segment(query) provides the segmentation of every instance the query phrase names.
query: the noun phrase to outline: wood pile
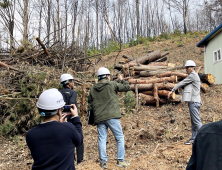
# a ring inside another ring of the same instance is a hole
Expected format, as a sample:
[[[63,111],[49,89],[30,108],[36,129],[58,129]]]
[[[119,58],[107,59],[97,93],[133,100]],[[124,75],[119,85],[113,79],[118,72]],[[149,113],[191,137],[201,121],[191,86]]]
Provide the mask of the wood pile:
[[[184,68],[184,66],[176,63],[167,63],[167,56],[170,52],[166,52],[162,54],[157,50],[137,59],[134,59],[126,55],[122,56],[125,60],[115,66],[118,71],[118,74],[123,74],[125,79],[130,83],[131,90],[135,91],[137,98],[139,97],[143,103],[148,104],[156,104],[157,108],[161,104],[172,103],[176,103],[180,102],[182,97],[181,94],[178,94],[182,89],[178,89],[175,94],[174,92],[170,99],[167,98],[169,93],[176,85],[180,81],[181,81],[187,77],[186,71]],[[211,74],[205,74],[199,73],[201,66],[196,70],[201,80],[201,90],[205,93],[209,90],[209,86],[214,83],[214,76]]]

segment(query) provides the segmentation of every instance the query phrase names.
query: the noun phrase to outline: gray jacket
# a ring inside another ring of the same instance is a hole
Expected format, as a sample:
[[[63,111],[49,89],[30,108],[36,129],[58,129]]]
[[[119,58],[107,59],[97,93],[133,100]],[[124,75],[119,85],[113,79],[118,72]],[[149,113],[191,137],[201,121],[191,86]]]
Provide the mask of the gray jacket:
[[[192,72],[182,81],[177,84],[172,90],[173,92],[179,88],[185,86],[184,89],[182,97],[182,102],[185,101],[192,102],[196,102],[201,103],[200,93],[200,89],[201,83],[200,79],[198,75],[194,70],[193,72]]]

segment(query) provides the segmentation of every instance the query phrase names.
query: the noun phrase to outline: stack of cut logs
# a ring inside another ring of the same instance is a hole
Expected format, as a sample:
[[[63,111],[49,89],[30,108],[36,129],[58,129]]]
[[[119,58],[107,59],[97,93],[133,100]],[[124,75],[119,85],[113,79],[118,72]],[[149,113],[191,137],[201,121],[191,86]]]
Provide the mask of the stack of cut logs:
[[[125,78],[130,84],[131,90],[135,92],[137,97],[143,100],[145,104],[156,104],[157,107],[159,107],[159,104],[174,103],[181,101],[181,95],[176,95],[174,92],[170,99],[167,99],[168,94],[177,83],[187,77],[186,71],[183,65],[179,65],[172,63],[168,63],[166,55],[170,52],[166,52],[162,54],[158,51],[154,51],[142,57],[137,59],[133,59],[130,57],[124,55],[125,61],[120,63],[115,66],[115,70],[116,69],[122,72]],[[196,70],[202,82],[200,87],[205,94],[209,89],[209,85],[212,85],[214,82],[214,76],[211,74],[203,74],[199,73],[201,66]],[[181,89],[177,90],[180,91]]]

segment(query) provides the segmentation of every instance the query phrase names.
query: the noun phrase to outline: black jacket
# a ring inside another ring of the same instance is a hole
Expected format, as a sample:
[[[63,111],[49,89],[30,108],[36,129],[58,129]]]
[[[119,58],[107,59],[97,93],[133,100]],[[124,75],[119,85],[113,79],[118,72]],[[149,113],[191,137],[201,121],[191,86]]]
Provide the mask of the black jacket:
[[[75,146],[81,145],[83,141],[82,129],[80,119],[79,117],[74,117],[76,118],[71,119],[71,123],[66,122],[62,123],[55,121],[45,123],[37,125],[37,126],[29,131],[26,136],[26,141],[29,148],[34,161],[32,168],[32,170],[50,170],[54,169],[59,170],[75,170],[74,163],[74,150]]]
[[[65,87],[60,91],[63,96],[64,100],[64,101],[66,104],[65,105],[75,104],[77,108],[77,100],[76,102],[77,95],[76,91],[73,90],[68,88],[69,87]]]
[[[73,90],[68,88],[69,87],[65,87],[60,91],[63,96],[63,98],[66,106],[67,105],[75,104],[77,108],[77,102],[76,97],[77,99],[77,95],[76,91]],[[68,115],[67,118],[68,121],[70,121],[71,115]]]
[[[222,121],[218,121],[213,123],[207,124],[203,126],[202,127],[198,133],[195,139],[194,144],[192,150],[192,155],[188,163],[186,170],[221,170],[222,168]]]

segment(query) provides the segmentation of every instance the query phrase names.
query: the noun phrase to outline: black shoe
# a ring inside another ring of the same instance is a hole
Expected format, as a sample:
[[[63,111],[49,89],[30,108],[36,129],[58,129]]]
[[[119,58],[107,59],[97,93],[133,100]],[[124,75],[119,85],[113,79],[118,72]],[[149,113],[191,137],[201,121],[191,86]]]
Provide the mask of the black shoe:
[[[194,143],[194,140],[191,139],[185,142],[183,143],[186,145],[190,145]]]
[[[77,161],[77,164],[79,164],[84,161],[82,159],[81,161]]]

